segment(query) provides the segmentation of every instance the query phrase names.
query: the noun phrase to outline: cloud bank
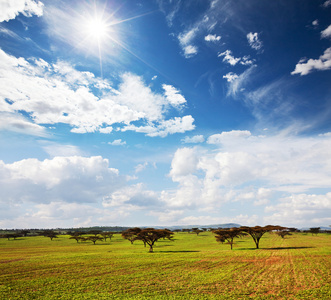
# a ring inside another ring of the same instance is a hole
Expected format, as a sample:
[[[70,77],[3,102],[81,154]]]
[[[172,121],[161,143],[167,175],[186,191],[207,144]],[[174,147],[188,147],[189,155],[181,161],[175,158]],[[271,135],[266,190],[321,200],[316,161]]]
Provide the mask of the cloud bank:
[[[192,116],[177,117],[166,119],[167,112],[172,106],[178,110],[185,108],[186,100],[174,86],[163,84],[164,94],[156,93],[145,83],[141,77],[131,73],[125,73],[121,75],[119,85],[115,87],[112,83],[105,79],[96,78],[91,72],[77,71],[71,64],[61,61],[50,65],[45,60],[32,58],[28,60],[11,56],[0,50],[0,75],[2,79],[0,83],[0,112],[6,113],[6,128],[16,131],[26,129],[30,134],[41,135],[45,134],[42,126],[61,123],[70,125],[72,132],[77,133],[99,132],[104,133],[111,133],[114,126],[122,130],[132,130],[145,133],[151,136],[163,136],[194,129],[194,120]],[[25,112],[31,119],[19,117],[19,119],[13,117],[20,112]],[[138,121],[146,126],[138,126],[131,124]]]

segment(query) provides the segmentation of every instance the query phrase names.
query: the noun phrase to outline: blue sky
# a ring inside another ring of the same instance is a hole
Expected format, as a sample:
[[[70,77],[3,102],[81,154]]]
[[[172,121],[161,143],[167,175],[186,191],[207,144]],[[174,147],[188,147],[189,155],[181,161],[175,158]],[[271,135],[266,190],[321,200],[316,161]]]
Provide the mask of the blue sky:
[[[0,0],[0,228],[45,228],[116,225],[139,226],[238,223],[243,225],[328,226],[331,220],[331,1],[294,0],[290,1],[163,0],[147,1],[72,1]]]

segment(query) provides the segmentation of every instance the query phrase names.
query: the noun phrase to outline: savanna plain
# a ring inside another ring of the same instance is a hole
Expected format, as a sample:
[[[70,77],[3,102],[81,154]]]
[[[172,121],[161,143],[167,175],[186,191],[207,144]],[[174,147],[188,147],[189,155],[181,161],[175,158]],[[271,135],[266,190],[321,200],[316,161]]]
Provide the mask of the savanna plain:
[[[21,237],[16,239],[0,239],[0,299],[163,299],[317,299],[331,299],[331,235],[324,233],[316,235],[296,233],[283,239],[274,233],[265,233],[260,242],[260,249],[255,249],[255,245],[251,237],[237,238],[232,251],[229,245],[216,242],[213,232],[203,232],[198,235],[192,233],[180,232],[174,234],[174,241],[159,240],[154,247],[154,253],[148,253],[142,242],[136,241],[132,244],[118,233],[105,242],[99,241],[94,244],[90,242],[76,242],[64,234],[53,240],[42,236]]]

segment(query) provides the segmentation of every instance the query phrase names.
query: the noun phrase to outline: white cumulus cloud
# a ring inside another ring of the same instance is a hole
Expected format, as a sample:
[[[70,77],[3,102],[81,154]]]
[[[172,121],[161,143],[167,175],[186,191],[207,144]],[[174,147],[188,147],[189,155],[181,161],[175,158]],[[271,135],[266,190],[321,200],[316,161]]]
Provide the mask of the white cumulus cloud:
[[[315,70],[321,70],[319,71],[327,70],[331,69],[331,47],[325,50],[323,55],[320,56],[319,59],[315,59],[301,60],[299,62],[296,66],[294,71],[290,72],[293,76],[295,74],[306,75],[310,73]]]
[[[227,50],[223,52],[219,54],[218,53],[218,57],[223,57],[223,62],[227,62],[229,64],[233,66],[237,64],[240,60],[240,58],[236,58],[232,55],[232,51],[231,50]]]
[[[25,129],[28,134],[43,135],[42,125],[62,123],[70,125],[74,133],[100,132],[109,134],[113,129],[113,124],[119,124],[123,126],[129,126],[131,122],[140,121],[147,124],[144,128],[152,128],[152,133],[149,129],[144,131],[151,136],[165,136],[169,134],[193,129],[193,118],[189,116],[167,119],[166,115],[170,105],[180,110],[186,103],[184,96],[174,87],[170,85],[162,85],[166,93],[160,94],[155,92],[147,85],[141,77],[131,73],[121,74],[119,86],[115,87],[107,80],[98,78],[89,72],[78,71],[70,64],[60,61],[52,65],[43,60],[32,58],[28,60],[11,56],[0,50],[0,75],[2,79],[0,83],[0,112],[6,113],[8,118],[15,115],[19,111],[23,111],[31,116],[31,120],[25,120],[21,117],[17,118],[16,122],[9,122],[5,127],[15,131]],[[133,126],[131,130],[137,128]]]
[[[236,73],[230,72],[225,75],[223,75],[223,78],[227,80],[229,82],[231,82],[235,80],[239,77]]]
[[[205,38],[204,37],[205,41],[210,42],[216,42],[220,40],[221,38],[221,36],[217,36],[216,34],[208,34]]]
[[[14,19],[21,13],[25,16],[28,17],[32,17],[33,15],[42,16],[43,14],[43,8],[44,4],[40,1],[28,0],[0,0],[0,22],[7,21]]]
[[[163,84],[162,87],[164,89],[166,98],[172,106],[177,107],[182,107],[182,105],[186,103],[186,100],[183,95],[181,95],[179,90],[172,86],[171,85]]]
[[[0,160],[0,181],[1,191],[0,202],[4,204],[7,203],[49,203],[53,201],[88,203],[96,202],[109,193],[115,190],[123,185],[123,179],[120,177],[117,169],[110,168],[108,160],[99,156],[91,157],[72,156],[70,157],[56,157],[42,161],[35,159],[27,159],[8,164]]]
[[[329,25],[326,29],[321,32],[321,37],[324,38],[330,38],[331,36],[331,25]]]

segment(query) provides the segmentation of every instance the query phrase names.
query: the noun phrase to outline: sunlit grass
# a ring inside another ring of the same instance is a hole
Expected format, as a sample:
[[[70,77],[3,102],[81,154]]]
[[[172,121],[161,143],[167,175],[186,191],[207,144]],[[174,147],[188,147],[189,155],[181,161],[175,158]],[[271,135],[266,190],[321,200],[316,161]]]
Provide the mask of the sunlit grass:
[[[137,241],[132,245],[116,233],[111,241],[92,243],[77,243],[66,236],[61,236],[53,241],[45,237],[28,237],[12,240],[0,239],[0,299],[7,299],[327,299],[331,298],[331,271],[331,235],[322,234],[316,236],[297,234],[284,239],[272,234],[267,234],[261,240],[260,249],[256,250],[253,240],[249,237],[236,239],[233,251],[228,244],[218,244],[210,231],[199,234],[175,233],[175,241],[162,240],[156,243],[153,253],[149,253],[142,243]]]

